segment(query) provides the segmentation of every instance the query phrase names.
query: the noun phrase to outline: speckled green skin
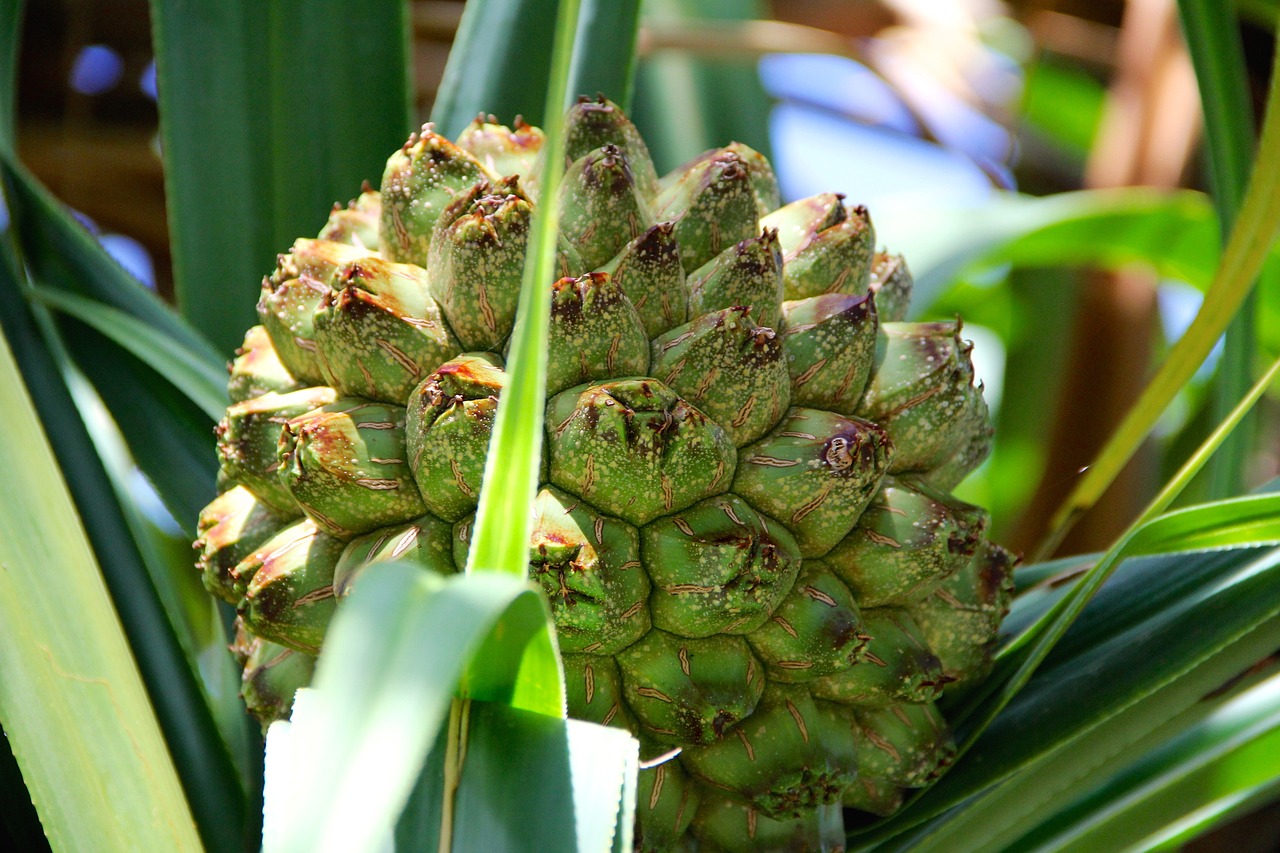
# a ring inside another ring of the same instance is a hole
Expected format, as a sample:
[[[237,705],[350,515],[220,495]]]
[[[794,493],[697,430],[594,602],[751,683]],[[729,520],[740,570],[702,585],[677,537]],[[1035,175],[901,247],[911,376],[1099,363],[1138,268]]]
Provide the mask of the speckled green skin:
[[[312,385],[324,383],[324,375],[316,345],[313,322],[315,310],[327,295],[335,273],[342,265],[369,254],[369,250],[329,240],[298,239],[291,251],[278,257],[276,269],[271,276],[264,278],[257,309],[260,320],[271,339],[278,358],[286,370],[302,384]]]
[[[278,447],[283,426],[288,420],[335,401],[339,395],[330,387],[318,386],[284,394],[269,393],[230,406],[215,430],[218,456],[223,470],[231,480],[247,486],[257,498],[278,514],[287,517],[297,517],[301,511],[278,476],[279,466]]]
[[[821,408],[851,416],[860,404],[873,364],[877,338],[878,316],[875,299],[868,295],[827,294],[800,300],[784,302],[782,306],[785,330],[784,343],[794,405]]]
[[[565,389],[591,380],[630,375],[645,375],[649,368],[649,344],[640,316],[631,302],[607,273],[599,272],[557,281],[552,287],[548,350],[546,394],[553,395]]]
[[[782,255],[775,230],[765,229],[757,236],[742,241],[730,247],[690,274],[687,281],[690,311],[695,316],[735,306],[750,306],[753,317],[759,324],[773,328],[781,322],[782,282]]]
[[[884,322],[898,322],[906,320],[913,284],[913,280],[907,264],[903,256],[878,251],[874,257],[868,289],[875,297],[875,302],[881,318]]]
[[[659,192],[659,180],[646,144],[636,128],[617,105],[603,98],[581,98],[569,110],[564,123],[566,160],[571,163],[605,145],[613,145],[621,149],[630,165],[635,183],[645,198],[654,198]]]
[[[238,632],[233,651],[240,660],[242,675],[240,694],[246,706],[259,721],[264,733],[271,723],[289,717],[297,690],[310,684],[316,661],[314,655],[274,643],[248,633],[238,621]]]
[[[551,482],[634,524],[642,525],[657,517],[684,509],[702,498],[725,491],[732,479],[735,461],[734,447],[724,430],[661,383],[652,379],[625,379],[609,383],[579,387],[557,394],[548,404],[546,418],[549,434]]]
[[[412,134],[403,147],[389,158],[382,177],[379,245],[382,255],[389,260],[426,266],[434,228],[445,209],[458,195],[484,180],[497,180],[496,176],[471,155],[434,131],[430,125],[425,125],[420,134]]]
[[[753,712],[763,692],[765,683],[763,670],[743,638],[726,635],[697,639],[681,637],[655,629],[616,656],[624,682],[624,696],[640,723],[641,733],[658,742],[672,745],[709,743],[721,738],[738,722]]]
[[[995,543],[985,542],[966,566],[944,580],[931,595],[913,604],[909,611],[920,630],[920,636],[932,652],[940,659],[944,676],[958,687],[984,678],[991,667],[997,638],[1002,620],[1007,615],[1013,596],[1013,570],[1017,561],[1014,555]]]
[[[229,366],[230,377],[227,388],[229,400],[234,403],[254,398],[269,392],[284,393],[300,389],[301,385],[288,371],[281,362],[264,327],[260,325],[252,327],[246,332],[242,346],[236,350],[236,357]]]
[[[460,345],[443,319],[439,306],[429,294],[425,273],[416,266],[390,263],[379,258],[364,258],[347,264],[336,273],[334,287],[315,310],[313,324],[321,364],[327,383],[345,395],[359,396],[400,405],[428,372],[458,351]]]
[[[755,713],[735,729],[733,737],[725,737],[713,743],[686,749],[681,762],[689,772],[716,787],[733,791],[762,812],[777,819],[801,817],[819,806],[836,803],[856,775],[856,748],[851,735],[841,727],[824,728],[808,690],[770,682]]]
[[[408,465],[404,439],[405,409],[355,398],[345,398],[289,421],[282,430],[279,447],[280,479],[303,511],[323,532],[346,539],[381,527],[413,519],[426,511]]]
[[[637,188],[630,164],[621,148],[615,145],[605,145],[577,159],[567,168],[560,191],[560,232],[578,252],[585,269],[594,269],[609,261],[629,242],[645,231],[654,221],[649,204]]]
[[[736,447],[751,442],[769,430],[787,408],[790,398],[790,384],[780,338],[772,329],[756,325],[747,307],[737,306],[714,311],[664,334],[653,342],[652,374],[724,427]]]
[[[641,534],[643,561],[655,588],[651,606],[655,626],[686,637],[703,637],[721,633],[740,634],[756,630],[767,620],[793,585],[802,558],[794,539],[782,525],[755,512],[745,501],[731,494],[709,498],[675,514],[647,524]]]
[[[526,123],[518,118],[512,128],[499,124],[496,117],[481,115],[472,121],[457,139],[457,146],[466,151],[493,173],[500,176],[520,175],[522,186],[526,192],[536,193],[537,186],[534,174],[536,163],[545,141],[545,135],[541,130]]]
[[[366,183],[366,189],[346,206],[336,203],[318,237],[323,240],[328,240],[374,251],[378,250],[379,220],[381,213],[381,193],[368,188]]]
[[[760,153],[737,143],[705,153],[659,180],[640,135],[614,103],[581,100],[567,115],[567,183],[555,198],[539,198],[544,139],[537,129],[479,117],[453,144],[425,130],[390,158],[383,186],[330,215],[321,240],[298,240],[263,285],[262,324],[231,376],[235,402],[219,432],[221,497],[201,516],[201,567],[213,591],[238,604],[250,635],[309,651],[319,646],[328,617],[362,576],[395,558],[439,576],[465,566],[521,283],[529,223],[537,204],[555,204],[563,215],[557,268],[544,283],[551,301],[545,423],[528,572],[547,595],[564,656],[569,713],[634,732],[642,744],[636,849],[674,851],[838,850],[844,845],[841,805],[886,815],[951,759],[951,740],[933,701],[986,671],[1005,608],[1012,556],[986,541],[986,515],[948,493],[991,449],[990,418],[957,323],[903,323],[912,282],[900,258],[879,254],[867,211],[831,192],[780,207],[776,179]],[[262,716],[284,712],[265,692],[250,699]]]
[[[987,517],[985,511],[928,488],[920,483],[888,478],[848,535],[826,555],[826,559],[857,596],[862,606],[902,605],[929,595],[946,577],[961,569],[975,554],[986,533]]]
[[[882,425],[890,434],[898,449],[890,473],[927,471],[945,462],[959,447],[963,447],[973,429],[973,369],[969,354],[972,344],[961,340],[959,320],[930,323],[880,323],[876,355],[876,370],[868,385],[857,413]]]
[[[199,554],[196,567],[200,571],[202,583],[209,592],[231,604],[237,604],[243,590],[237,591],[231,572],[236,565],[260,545],[288,524],[289,520],[274,513],[248,489],[242,486],[235,486],[221,494],[201,511],[197,526],[198,538],[193,545]]]
[[[681,247],[681,260],[686,273],[694,271],[734,244],[759,233],[759,219],[756,198],[746,164],[734,153],[725,151],[712,159],[698,161],[673,184],[661,192],[655,200],[655,215],[659,221],[675,221],[675,232]]]
[[[322,532],[310,519],[303,519],[282,530],[241,561],[233,572],[236,584],[245,590],[238,609],[247,626],[256,636],[311,654],[318,652],[326,630],[335,608],[333,581],[334,570],[344,547],[343,542]]]
[[[670,850],[688,829],[693,820],[701,799],[700,788],[689,779],[678,761],[668,761],[649,768],[641,768],[638,777],[638,792],[636,808],[635,850],[647,853]]]
[[[491,354],[477,353],[458,356],[443,364],[417,387],[409,397],[406,418],[406,442],[412,472],[426,506],[435,514],[448,521],[456,521],[476,508],[498,399],[508,380],[500,359]]]
[[[871,638],[864,652],[865,664],[848,668],[836,673],[816,679],[809,685],[813,696],[849,705],[884,707],[905,703],[918,704],[936,701],[946,682],[940,661],[924,643],[919,628],[907,612],[893,608],[866,608],[863,612],[863,628]]]
[[[804,557],[823,556],[845,536],[874,496],[886,474],[894,450],[884,431],[874,423],[815,409],[793,408],[768,436],[741,449],[733,489],[760,510],[781,520],[794,532]]]
[[[429,514],[404,524],[380,528],[351,540],[344,549],[335,569],[333,584],[335,595],[340,599],[346,596],[357,579],[366,571],[378,565],[393,561],[408,561],[438,574],[452,574],[457,570],[453,560],[453,531],[450,523]]]
[[[602,271],[609,273],[639,313],[646,335],[651,339],[686,321],[688,314],[685,275],[672,222],[655,224],[629,243],[610,261],[602,267]]]
[[[827,565],[818,559],[805,559],[800,572],[786,597],[777,606],[768,620],[746,637],[758,658],[764,663],[769,680],[786,683],[801,683],[844,670],[866,659],[865,649],[869,636],[864,632],[861,611],[852,593]]]

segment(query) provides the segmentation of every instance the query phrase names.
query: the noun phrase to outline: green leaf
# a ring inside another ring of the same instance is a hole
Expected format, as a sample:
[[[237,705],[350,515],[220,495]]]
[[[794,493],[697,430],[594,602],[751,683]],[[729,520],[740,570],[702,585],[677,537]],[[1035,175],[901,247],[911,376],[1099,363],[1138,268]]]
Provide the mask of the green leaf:
[[[1273,790],[1280,782],[1276,777],[1275,756],[1280,748],[1280,676],[1273,676],[1218,707],[1174,737],[1072,803],[1019,840],[1014,849],[1084,851],[1101,849],[1151,849],[1189,841],[1194,833],[1210,828],[1232,805],[1260,790]]]
[[[60,349],[51,351],[20,291],[30,285],[19,285],[11,242],[0,242],[0,320],[81,518],[93,520],[85,528],[150,697],[207,847],[216,851],[240,848],[244,835],[257,830],[244,824],[247,814],[242,779],[248,769],[242,755],[239,773],[227,750],[235,747],[221,739],[211,710],[195,678],[196,662],[187,659],[146,568],[147,564],[108,474],[64,381],[65,357]],[[0,514],[20,517],[27,507],[27,496],[15,489],[9,492]]]
[[[207,358],[202,351],[194,351],[132,316],[89,299],[39,286],[30,289],[30,295],[36,302],[74,317],[129,352],[172,384],[212,419],[220,418],[228,405],[225,365]]]
[[[1249,84],[1237,21],[1229,5],[1218,0],[1179,0],[1178,4],[1185,37],[1195,71],[1205,120],[1205,146],[1214,201],[1224,234],[1233,228],[1252,167],[1255,127]],[[1250,294],[1228,327],[1217,381],[1212,389],[1215,419],[1223,418],[1248,386],[1250,370],[1255,351],[1256,296]],[[1206,471],[1209,497],[1223,497],[1239,493],[1244,486],[1253,432],[1252,420],[1247,420],[1227,442]]]
[[[444,135],[454,137],[479,113],[491,113],[508,122],[519,114],[532,124],[543,126],[567,107],[571,96],[602,93],[627,108],[633,86],[639,0],[582,0],[570,86],[561,90],[568,96],[548,109],[546,82],[551,79],[557,0],[474,0],[466,5],[430,117]]]
[[[132,454],[157,489],[173,517],[193,536],[196,514],[213,497],[216,460],[210,452],[212,418],[152,368],[93,329],[66,316],[57,324],[63,344],[79,369],[90,379],[124,433]],[[25,268],[43,285],[69,297],[89,299],[130,318],[144,337],[163,339],[170,348],[187,352],[186,363],[207,366],[221,359],[196,331],[130,276],[98,244],[67,210],[21,167],[0,156],[6,193]],[[30,293],[30,287],[14,282],[15,292]]]
[[[645,57],[638,70],[636,100],[632,118],[644,136],[660,174],[673,169],[707,149],[722,146],[736,139],[770,157],[769,122],[770,102],[759,79],[755,59],[727,60],[671,51]],[[767,17],[765,5],[757,0],[646,0],[644,20],[665,25],[695,28],[716,21],[748,21]]]
[[[1246,299],[1273,247],[1280,224],[1280,63],[1273,70],[1266,115],[1256,164],[1240,212],[1204,300],[1193,322],[1169,353],[1161,367],[1053,517],[1051,531],[1042,550],[1047,551],[1058,543],[1078,517],[1091,508],[1131,457],[1178,391],[1187,384]]]
[[[537,490],[546,398],[547,341],[550,315],[550,285],[555,279],[559,213],[558,204],[539,205],[533,215],[515,323],[509,347],[509,381],[499,401],[477,511],[473,541],[465,571],[498,571],[522,578],[527,575],[529,543],[533,525],[531,510]],[[555,199],[564,172],[563,112],[555,107],[565,102],[579,3],[569,0],[559,8],[551,67],[545,95],[545,119],[544,170],[540,177],[540,193],[543,198]]]
[[[0,716],[54,849],[134,850],[200,850],[201,845],[161,731],[73,505],[8,347],[0,344],[0,405],[6,413],[6,440],[0,444],[0,481],[21,500],[6,500],[0,520],[0,616]]]
[[[1149,263],[1162,276],[1180,279],[1200,288],[1208,287],[1218,258],[1218,231],[1213,210],[1204,194],[1188,191],[1164,192],[1141,188],[1090,190],[1039,197],[1000,192],[980,208],[956,209],[883,208],[874,213],[878,238],[908,259],[915,283],[915,313],[926,310],[946,285],[962,273],[1008,264],[1026,267],[1080,265],[1116,267],[1135,262]]]
[[[526,583],[494,572],[440,578],[412,565],[389,563],[361,578],[333,621],[311,690],[300,693],[291,724],[275,724],[269,733],[264,851],[375,851],[390,835],[422,768],[428,750],[449,711],[464,670],[481,649],[494,650],[489,638],[521,648],[547,631],[549,616],[540,595]]]
[[[1239,549],[1227,551],[1131,560],[1099,594],[1092,605],[1115,616],[1074,625],[1061,645],[956,766],[904,812],[880,826],[859,843],[886,842],[885,849],[998,850],[995,840],[1033,825],[1068,785],[1095,780],[1099,763],[1174,718],[1280,643],[1280,605],[1267,591],[1280,581],[1280,550]],[[1133,619],[1131,613],[1146,608],[1151,612]],[[1031,791],[1042,791],[1044,796],[1027,798]]]
[[[636,58],[636,44],[639,31],[641,0],[584,0],[580,14],[568,91],[570,95],[591,96],[602,94],[619,105],[627,113],[630,109],[635,86]]]
[[[176,292],[183,315],[199,322],[220,352],[230,353],[252,321],[259,282],[295,238],[318,232],[332,203],[355,197],[363,180],[378,183],[387,155],[405,140],[410,123],[407,8],[403,0],[285,0],[269,3],[246,0],[196,4],[175,0],[151,0],[158,77],[161,124]]]
[[[465,763],[457,792],[452,850],[575,850],[587,853],[612,850],[627,853],[633,849],[631,838],[635,780],[638,769],[638,742],[623,730],[518,710],[502,704],[471,702]]]
[[[19,0],[0,0],[0,151],[11,154],[15,150],[16,136],[15,131],[16,107],[16,81],[18,61],[20,54],[19,48],[24,8],[24,3]]]

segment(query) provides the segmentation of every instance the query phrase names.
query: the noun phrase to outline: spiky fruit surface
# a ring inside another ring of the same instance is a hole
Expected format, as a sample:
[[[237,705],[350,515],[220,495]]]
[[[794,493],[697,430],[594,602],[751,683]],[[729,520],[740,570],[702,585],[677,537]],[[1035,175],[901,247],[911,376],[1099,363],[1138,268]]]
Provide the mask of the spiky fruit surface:
[[[1012,556],[986,540],[987,514],[948,493],[989,451],[991,428],[958,322],[903,323],[911,282],[903,259],[877,252],[869,213],[830,193],[781,206],[767,160],[741,143],[711,151],[660,178],[635,127],[608,101],[581,101],[567,116],[567,173],[557,199],[539,198],[541,131],[480,117],[453,143],[425,127],[389,159],[381,187],[336,210],[318,239],[300,239],[263,284],[260,315],[231,371],[232,405],[217,432],[225,492],[202,513],[199,566],[209,591],[239,606],[249,708],[265,721],[289,713],[288,690],[305,681],[329,619],[360,575],[394,558],[446,573],[464,565],[506,363],[531,215],[539,202],[561,208],[560,280],[553,282],[542,487],[534,506],[528,575],[546,591],[559,632],[572,715],[635,732],[646,760],[674,755],[642,771],[636,847],[645,850],[835,850],[843,844],[842,808],[886,814],[951,760],[951,738],[935,704],[948,684],[982,676],[1007,606]]]

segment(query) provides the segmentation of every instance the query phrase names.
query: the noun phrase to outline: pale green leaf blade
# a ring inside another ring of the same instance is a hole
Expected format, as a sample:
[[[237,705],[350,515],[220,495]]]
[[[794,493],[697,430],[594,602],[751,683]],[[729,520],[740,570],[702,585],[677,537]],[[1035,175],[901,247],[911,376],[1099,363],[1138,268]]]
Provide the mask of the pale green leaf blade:
[[[0,444],[0,479],[24,500],[8,502],[0,523],[0,612],[5,628],[0,634],[0,717],[54,848],[109,850],[201,850],[201,843],[153,711],[77,516],[9,350],[0,346],[0,404],[7,413],[6,441]]]
[[[36,302],[69,315],[89,326],[129,352],[172,384],[214,421],[221,417],[228,403],[226,388],[227,381],[225,365],[188,348],[164,333],[121,311],[73,294],[68,294],[36,285],[30,292]]]
[[[457,794],[452,850],[574,850],[591,853],[616,849],[625,840],[624,851],[633,849],[629,839],[616,836],[618,815],[623,806],[628,776],[634,777],[638,767],[638,743],[625,731],[518,710],[502,704],[471,702],[466,758]]]
[[[15,270],[9,242],[0,243],[0,319],[68,487],[82,518],[91,519],[87,534],[141,673],[206,845],[215,850],[238,848],[247,834],[256,833],[256,820],[247,827],[246,790],[254,786],[250,756],[236,751],[239,738],[221,736],[214,719],[226,718],[228,703],[239,710],[238,696],[222,696],[212,709],[194,674],[198,664],[186,655],[148,570],[148,564],[117,492],[80,411],[65,382],[64,354],[41,335],[29,306],[23,300]],[[23,503],[21,492],[10,491],[6,503]],[[169,422],[160,417],[150,426]],[[86,329],[84,337],[98,337]]]
[[[497,409],[466,571],[497,571],[523,578],[528,571],[528,551],[532,525],[531,509],[537,489],[546,399],[547,342],[550,319],[550,287],[555,279],[559,213],[558,204],[540,204],[533,215],[515,323],[509,346],[508,368],[511,374]],[[563,174],[565,144],[562,113],[580,7],[578,0],[567,0],[558,7],[551,69],[545,92],[546,109],[543,160],[546,165],[540,176],[540,195],[544,198],[556,199]]]
[[[524,582],[495,573],[440,578],[411,565],[387,564],[361,578],[332,623],[312,688],[296,709],[282,753],[269,752],[264,833],[265,851],[354,851],[378,849],[390,835],[423,766],[426,754],[447,715],[462,674],[504,614],[514,608],[527,611],[530,597],[540,609],[539,595]],[[516,645],[527,642],[528,634],[509,638]]]

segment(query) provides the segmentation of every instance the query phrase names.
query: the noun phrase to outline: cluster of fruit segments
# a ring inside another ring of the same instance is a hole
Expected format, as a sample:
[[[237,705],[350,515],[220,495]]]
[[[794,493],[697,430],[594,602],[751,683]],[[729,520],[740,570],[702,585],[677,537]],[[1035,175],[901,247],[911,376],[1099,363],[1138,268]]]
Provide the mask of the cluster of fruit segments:
[[[263,284],[259,318],[231,367],[230,406],[216,431],[222,490],[200,517],[199,566],[207,589],[239,608],[246,703],[264,723],[288,714],[294,688],[306,683],[333,613],[360,575],[392,559],[448,574],[465,565],[517,304],[531,216],[537,203],[560,206],[559,279],[552,284],[542,487],[534,505],[528,576],[545,590],[555,617],[572,716],[632,730],[644,746],[636,844],[646,850],[838,849],[844,844],[842,808],[887,815],[950,761],[952,742],[936,704],[945,686],[982,677],[1008,603],[1013,557],[986,538],[987,515],[949,493],[990,452],[991,424],[958,322],[904,323],[912,281],[901,258],[878,252],[868,212],[828,193],[782,206],[768,161],[741,143],[711,151],[660,178],[635,127],[610,102],[583,100],[567,117],[567,170],[557,198],[538,198],[543,134],[520,121],[511,129],[481,116],[454,142],[425,127],[389,158],[381,187],[334,211],[317,239],[299,239]]]

